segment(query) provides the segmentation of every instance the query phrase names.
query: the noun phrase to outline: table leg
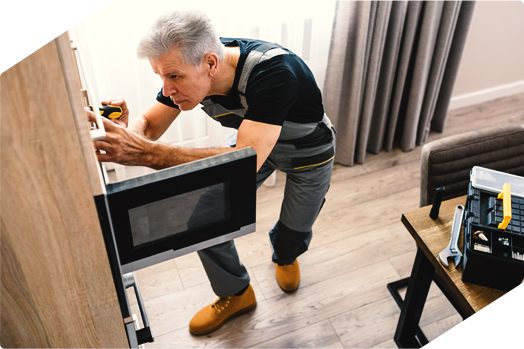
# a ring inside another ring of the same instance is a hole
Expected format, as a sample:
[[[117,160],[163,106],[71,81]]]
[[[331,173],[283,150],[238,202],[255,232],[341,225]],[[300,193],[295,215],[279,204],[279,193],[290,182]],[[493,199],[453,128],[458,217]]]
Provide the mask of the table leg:
[[[435,269],[422,250],[418,247],[416,256],[402,308],[399,320],[394,338],[395,342],[399,348],[419,348],[428,343],[426,338],[417,338],[416,335],[419,323],[435,271]]]
[[[397,304],[401,311],[404,301],[399,292],[399,289],[403,288],[407,288],[410,278],[408,277],[403,279],[393,282],[387,284],[387,287],[390,293]],[[415,336],[418,338],[420,343],[428,343],[428,341],[421,329],[418,326]]]

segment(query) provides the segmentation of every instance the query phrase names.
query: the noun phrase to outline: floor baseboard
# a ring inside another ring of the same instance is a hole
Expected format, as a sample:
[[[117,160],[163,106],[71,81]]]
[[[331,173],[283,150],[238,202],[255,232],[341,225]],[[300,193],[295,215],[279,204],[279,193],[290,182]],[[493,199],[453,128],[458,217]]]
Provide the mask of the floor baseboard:
[[[449,108],[451,110],[476,104],[499,98],[505,97],[516,94],[524,92],[524,80],[508,84],[499,86],[462,95],[457,96],[451,98]]]

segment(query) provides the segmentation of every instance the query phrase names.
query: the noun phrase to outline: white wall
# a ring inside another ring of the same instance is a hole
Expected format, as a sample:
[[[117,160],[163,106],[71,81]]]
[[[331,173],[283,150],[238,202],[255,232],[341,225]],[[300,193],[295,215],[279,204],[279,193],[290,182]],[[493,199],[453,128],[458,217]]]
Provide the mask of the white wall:
[[[477,1],[463,54],[462,59],[454,89],[450,107],[455,108],[473,104],[517,93],[524,92],[524,3],[520,1]]]
[[[219,36],[260,39],[281,44],[303,58],[313,72],[320,88],[322,88],[327,64],[335,4],[335,0],[297,1],[114,1],[70,30],[69,34],[78,46],[85,66],[84,73],[94,86],[91,90],[95,93],[98,99],[121,96],[125,98],[130,110],[131,119],[137,116],[153,102],[162,85],[159,77],[153,73],[148,60],[137,60],[135,51],[141,38],[157,17],[166,11],[183,8],[196,8],[205,12],[214,24]],[[226,147],[226,138],[234,130],[221,127],[197,107],[191,111],[182,113],[159,141],[166,143],[190,147]],[[137,176],[152,171],[144,168],[126,168],[116,165],[117,175],[119,179]]]

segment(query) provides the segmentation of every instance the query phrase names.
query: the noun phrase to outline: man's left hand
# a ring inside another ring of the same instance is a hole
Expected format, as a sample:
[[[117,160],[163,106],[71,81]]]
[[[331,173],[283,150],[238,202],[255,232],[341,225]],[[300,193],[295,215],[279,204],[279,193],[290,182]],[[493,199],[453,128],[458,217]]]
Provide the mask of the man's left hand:
[[[146,154],[151,142],[141,137],[137,134],[129,130],[123,122],[117,119],[110,120],[106,118],[102,117],[102,119],[106,133],[105,139],[93,142],[96,150],[96,154],[98,162],[113,162],[124,165],[131,166],[143,166],[146,162]],[[86,110],[89,120],[95,122],[96,118],[93,112]],[[105,154],[100,153],[101,149]]]

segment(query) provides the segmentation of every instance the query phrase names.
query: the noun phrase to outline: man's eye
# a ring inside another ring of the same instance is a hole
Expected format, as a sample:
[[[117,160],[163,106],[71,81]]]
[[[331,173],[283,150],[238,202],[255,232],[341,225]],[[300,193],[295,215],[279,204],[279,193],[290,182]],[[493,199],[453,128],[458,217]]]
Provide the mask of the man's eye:
[[[169,76],[173,79],[175,79],[179,77],[176,75],[173,75]]]

